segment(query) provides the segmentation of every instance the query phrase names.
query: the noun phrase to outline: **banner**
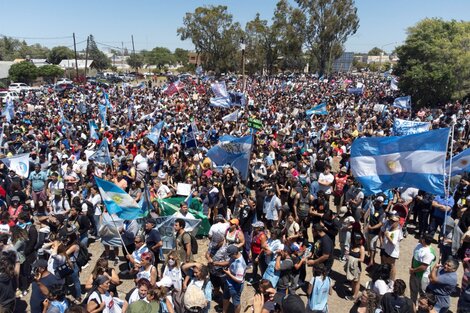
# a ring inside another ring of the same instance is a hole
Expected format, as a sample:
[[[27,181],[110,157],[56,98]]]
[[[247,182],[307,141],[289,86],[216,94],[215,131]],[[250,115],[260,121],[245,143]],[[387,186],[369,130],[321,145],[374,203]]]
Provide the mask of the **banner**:
[[[382,112],[386,109],[387,105],[383,104],[375,104],[373,108],[373,111],[378,112]]]
[[[431,126],[431,122],[418,122],[406,120],[395,118],[393,126],[393,131],[395,136],[401,136],[415,134],[424,132],[429,130]]]
[[[173,216],[162,216],[155,218],[156,223],[155,230],[156,228],[159,232],[163,243],[162,250],[166,252],[172,250],[176,248],[176,235],[174,229],[174,223],[177,218]],[[194,236],[198,235],[199,226],[202,220],[198,220],[182,218],[186,224],[185,230],[189,232]]]

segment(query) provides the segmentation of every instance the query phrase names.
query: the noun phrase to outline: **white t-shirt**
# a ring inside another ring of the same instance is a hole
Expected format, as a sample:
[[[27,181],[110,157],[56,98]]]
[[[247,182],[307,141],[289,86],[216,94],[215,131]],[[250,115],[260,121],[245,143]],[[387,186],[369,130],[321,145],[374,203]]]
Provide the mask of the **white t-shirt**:
[[[219,233],[221,235],[225,237],[225,234],[230,225],[228,222],[224,223],[219,222],[214,224],[210,227],[209,233],[209,237],[213,237],[215,233]]]
[[[431,269],[431,266],[428,266],[434,261],[435,257],[432,253],[431,250],[432,249],[428,246],[423,246],[420,242],[415,248],[413,254],[413,258],[420,263],[428,265],[427,269],[423,272],[423,277],[428,277],[430,273]]]
[[[115,313],[114,309],[115,305],[113,297],[112,298],[108,291],[104,294],[101,294],[101,298],[100,300],[100,295],[98,295],[98,291],[94,291],[90,296],[87,302],[94,301],[99,304],[101,304],[103,300],[105,302],[105,306],[102,312],[103,313]]]
[[[161,184],[157,191],[157,195],[159,199],[162,199],[168,196],[171,192],[168,186]]]
[[[326,186],[319,184],[319,190],[324,191],[327,195],[331,194],[332,190],[332,184],[334,180],[334,176],[330,173],[326,175],[324,173],[320,173],[319,176],[318,181],[321,181],[326,182],[330,184],[329,186]]]
[[[387,254],[392,257],[398,259],[399,257],[400,250],[399,243],[403,238],[403,234],[400,226],[397,229],[393,230],[386,229],[389,231],[390,235],[389,235],[392,240],[390,241],[385,235],[384,238],[384,249]]]
[[[148,169],[148,158],[143,156],[139,154],[135,157],[133,164],[136,166],[136,170],[141,171],[147,171]]]
[[[392,292],[393,290],[393,281],[391,281],[388,285],[384,280],[380,279],[376,281],[375,282],[372,287],[372,290],[376,292],[376,293],[380,295],[384,295],[385,293]]]

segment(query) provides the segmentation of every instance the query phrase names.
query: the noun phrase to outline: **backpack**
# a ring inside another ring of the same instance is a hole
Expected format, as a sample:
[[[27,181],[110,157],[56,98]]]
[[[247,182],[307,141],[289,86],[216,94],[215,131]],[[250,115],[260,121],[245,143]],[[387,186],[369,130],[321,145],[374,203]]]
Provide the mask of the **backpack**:
[[[87,206],[87,210],[86,215],[90,218],[92,218],[95,213],[95,208],[94,206],[90,201],[86,200],[82,202],[82,204],[86,204]]]
[[[89,254],[88,249],[86,246],[79,242],[79,250],[78,255],[76,259],[76,263],[79,268],[87,264],[90,259],[90,255]]]
[[[187,232],[184,233],[187,234],[190,236],[191,242],[191,251],[193,255],[196,255],[198,252],[198,244],[196,239],[191,233]]]
[[[81,303],[81,306],[86,309],[87,309],[87,305],[90,297],[93,293],[94,292],[96,292],[100,301],[99,304],[103,302],[100,292],[97,289],[97,287],[93,287],[87,294]]]

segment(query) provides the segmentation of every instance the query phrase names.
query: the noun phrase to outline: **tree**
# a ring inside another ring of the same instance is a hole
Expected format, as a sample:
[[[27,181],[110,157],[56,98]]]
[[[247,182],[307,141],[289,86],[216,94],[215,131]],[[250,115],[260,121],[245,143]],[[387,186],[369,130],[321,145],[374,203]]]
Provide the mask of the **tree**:
[[[107,68],[111,65],[111,61],[110,60],[103,52],[99,50],[94,39],[93,35],[89,35],[89,42],[88,51],[89,59],[93,60],[93,63],[95,67],[99,70],[103,70]]]
[[[373,56],[379,56],[383,54],[386,55],[385,51],[377,47],[375,47],[371,49],[368,53],[368,55]]]
[[[37,75],[41,77],[45,80],[49,82],[52,82],[55,78],[62,77],[64,74],[64,70],[58,66],[56,65],[45,65],[38,68],[37,69]]]
[[[35,79],[37,78],[38,74],[37,67],[32,63],[28,61],[24,61],[22,62],[16,63],[11,66],[9,70],[9,79],[12,81],[17,82],[21,82],[29,84]]]
[[[133,68],[137,70],[142,67],[144,62],[144,58],[143,55],[139,54],[131,54],[127,60],[127,64]]]
[[[207,69],[221,71],[232,70],[239,67],[240,63],[235,60],[240,60],[239,56],[239,44],[243,34],[239,24],[232,21],[232,15],[228,13],[226,6],[210,6],[206,7],[199,7],[195,9],[194,13],[187,13],[183,19],[183,27],[178,28],[177,33],[182,40],[190,39],[195,46],[196,52],[203,54],[204,66]]]
[[[247,62],[247,69],[248,73],[261,73],[265,67],[270,74],[272,71],[276,57],[275,46],[275,39],[271,27],[268,26],[268,21],[260,19],[260,15],[258,12],[254,20],[247,22],[245,27],[246,43],[246,47],[245,51]]]
[[[169,49],[168,48],[160,47],[156,47],[146,54],[145,60],[148,64],[155,65],[160,69],[164,67],[165,65],[170,64],[170,65],[175,63],[175,59],[173,55]]]
[[[359,26],[359,20],[357,14],[357,8],[355,7],[354,0],[295,0],[306,17],[306,42],[310,51],[311,56],[315,57],[317,62],[320,76],[330,67],[333,60],[340,56],[343,51],[343,46],[349,36],[355,34]]]
[[[189,63],[188,56],[189,51],[184,49],[178,48],[176,48],[173,54],[176,62],[185,66]]]
[[[56,46],[58,47],[53,47],[50,51],[48,57],[48,62],[51,64],[59,64],[62,60],[66,59],[70,59],[74,58],[74,52],[70,49],[68,47],[62,46]]]
[[[425,19],[408,29],[408,35],[404,45],[396,49],[399,60],[394,72],[399,76],[399,87],[402,92],[411,96],[415,106],[434,106],[445,103],[453,98],[462,98],[470,83],[470,22],[445,21],[441,19]]]

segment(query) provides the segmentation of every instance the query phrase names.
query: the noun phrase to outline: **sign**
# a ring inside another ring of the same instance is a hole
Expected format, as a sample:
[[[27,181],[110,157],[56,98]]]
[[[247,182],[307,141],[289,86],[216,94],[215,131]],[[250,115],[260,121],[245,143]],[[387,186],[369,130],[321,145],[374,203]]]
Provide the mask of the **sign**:
[[[252,118],[249,118],[248,121],[248,127],[253,128],[257,130],[261,130],[263,127],[263,122],[261,120]]]
[[[182,183],[178,183],[177,185],[177,189],[176,193],[177,195],[188,196],[191,192],[191,184]]]

